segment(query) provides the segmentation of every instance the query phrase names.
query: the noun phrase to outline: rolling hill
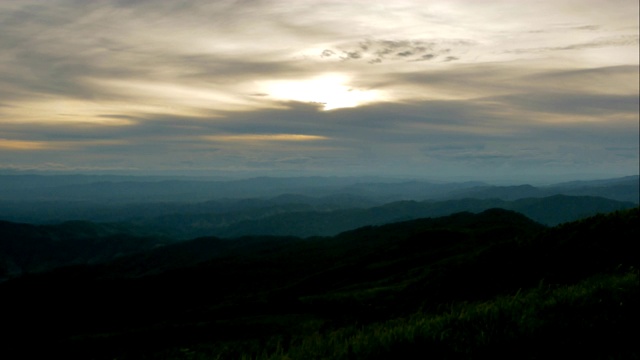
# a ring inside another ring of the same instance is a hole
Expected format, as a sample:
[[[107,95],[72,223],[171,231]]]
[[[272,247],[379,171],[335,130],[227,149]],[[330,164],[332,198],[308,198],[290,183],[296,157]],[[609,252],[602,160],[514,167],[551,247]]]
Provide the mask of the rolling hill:
[[[476,213],[464,212],[437,218],[424,218],[352,230],[333,237],[295,238],[267,237],[246,237],[235,239],[204,238],[173,244],[99,264],[64,267],[48,272],[26,275],[0,284],[2,326],[11,330],[2,352],[31,358],[39,353],[74,358],[247,358],[299,358],[378,359],[410,353],[441,358],[537,358],[557,354],[603,358],[637,358],[638,313],[638,208],[588,218],[549,228],[510,210],[491,209]]]

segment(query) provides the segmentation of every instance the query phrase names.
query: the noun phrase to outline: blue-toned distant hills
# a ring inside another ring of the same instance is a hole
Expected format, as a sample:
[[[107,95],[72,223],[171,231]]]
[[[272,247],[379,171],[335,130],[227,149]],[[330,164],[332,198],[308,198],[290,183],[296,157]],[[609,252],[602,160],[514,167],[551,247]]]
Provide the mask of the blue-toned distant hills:
[[[629,208],[638,203],[639,177],[635,176],[604,180],[571,182],[542,187],[528,185],[508,186],[491,186],[477,182],[443,183],[355,178],[308,177],[304,178],[259,178],[240,180],[210,180],[84,176],[0,175],[0,220],[41,224],[51,224],[74,220],[108,223],[125,223],[129,233],[137,235],[163,235],[183,239],[211,235],[225,237],[252,235],[328,236],[361,226],[380,224],[423,217],[443,216],[460,211],[478,212],[496,207],[517,211],[545,225],[553,225],[600,213]]]

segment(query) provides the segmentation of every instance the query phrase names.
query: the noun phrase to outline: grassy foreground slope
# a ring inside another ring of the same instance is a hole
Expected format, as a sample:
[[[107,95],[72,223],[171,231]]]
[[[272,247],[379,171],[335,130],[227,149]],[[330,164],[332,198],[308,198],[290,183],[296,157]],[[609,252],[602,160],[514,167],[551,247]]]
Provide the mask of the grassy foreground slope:
[[[436,358],[542,358],[558,355],[597,358],[637,358],[638,317],[638,208],[547,228],[511,211],[493,209],[478,214],[464,213],[359,229],[333,237],[308,239],[257,237],[229,240],[211,239],[166,246],[161,249],[98,266],[69,267],[48,273],[26,276],[0,284],[2,327],[11,333],[0,351],[10,353],[12,358],[31,358],[39,352],[73,358],[166,359],[369,359],[402,358],[404,354],[432,355]],[[224,241],[238,242],[231,251],[193,260],[181,248],[192,246],[206,253],[207,243]],[[183,258],[171,260],[172,249]],[[181,266],[163,266],[168,260]],[[156,271],[148,266],[158,263]]]
[[[602,275],[584,280],[574,285],[551,287],[541,283],[538,287],[506,296],[500,296],[488,301],[453,304],[437,313],[416,312],[410,316],[362,326],[352,325],[325,333],[316,332],[307,336],[295,338],[286,345],[278,344],[275,350],[254,355],[245,353],[240,357],[262,359],[381,359],[423,357],[442,359],[478,358],[533,359],[557,357],[601,359],[626,359],[637,358],[639,352],[632,347],[638,336],[638,272],[629,273]],[[193,358],[216,358],[215,353],[209,354],[203,353]]]

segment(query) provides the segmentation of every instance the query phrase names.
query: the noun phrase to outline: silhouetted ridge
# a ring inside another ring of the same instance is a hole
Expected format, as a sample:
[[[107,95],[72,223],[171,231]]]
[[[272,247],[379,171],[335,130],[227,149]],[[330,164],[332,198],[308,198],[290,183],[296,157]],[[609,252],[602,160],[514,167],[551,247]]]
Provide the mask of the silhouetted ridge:
[[[443,217],[425,218],[384,225],[363,227],[334,237],[305,239],[255,236],[235,239],[203,238],[171,245],[97,265],[74,266],[21,277],[0,283],[0,295],[4,305],[0,312],[4,327],[10,330],[3,353],[19,348],[27,359],[39,351],[68,358],[140,358],[179,357],[183,348],[205,357],[237,358],[275,353],[325,339],[327,347],[342,330],[363,336],[363,330],[382,335],[386,328],[405,339],[404,327],[415,318],[428,325],[404,342],[423,355],[437,355],[419,335],[436,325],[439,334],[461,334],[472,343],[446,336],[438,338],[446,357],[460,357],[472,348],[474,354],[497,355],[507,342],[517,342],[515,354],[535,353],[542,357],[581,346],[580,338],[601,339],[601,343],[590,342],[583,355],[597,350],[607,355],[613,347],[624,359],[638,355],[635,337],[612,324],[636,324],[639,314],[633,305],[640,299],[636,284],[630,287],[640,265],[638,253],[638,208],[595,216],[549,229],[516,212],[495,208],[476,213],[462,212]],[[404,348],[391,334],[384,346],[375,349],[374,335],[366,335],[366,344],[350,348],[361,358],[371,358],[370,352],[390,357],[393,349]],[[568,333],[566,345],[554,342],[556,328]],[[348,336],[344,341],[351,345],[356,338]],[[503,336],[501,330],[516,329]],[[475,322],[463,323],[471,315]],[[481,335],[484,328],[493,335]],[[285,341],[285,349],[275,347]],[[38,343],[38,348],[23,345]]]
[[[0,221],[0,279],[16,276],[25,273],[46,271],[62,266],[107,262],[126,255],[149,250],[173,242],[165,237],[138,236],[127,233],[128,228],[115,225],[108,225],[79,221],[66,222],[58,225],[35,225],[23,224]]]

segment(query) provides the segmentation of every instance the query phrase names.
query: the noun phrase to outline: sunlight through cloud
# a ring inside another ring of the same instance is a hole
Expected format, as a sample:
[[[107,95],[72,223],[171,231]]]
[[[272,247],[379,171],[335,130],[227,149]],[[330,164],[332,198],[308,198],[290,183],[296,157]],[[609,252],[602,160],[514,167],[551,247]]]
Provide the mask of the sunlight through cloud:
[[[361,90],[349,86],[349,77],[339,74],[325,74],[323,75],[303,80],[286,80],[266,81],[262,83],[262,90],[273,98],[284,101],[295,101],[322,104],[325,111],[342,108],[351,108],[370,103],[379,101],[383,101],[384,95],[382,92],[375,90]]]

